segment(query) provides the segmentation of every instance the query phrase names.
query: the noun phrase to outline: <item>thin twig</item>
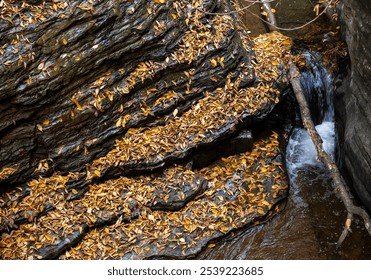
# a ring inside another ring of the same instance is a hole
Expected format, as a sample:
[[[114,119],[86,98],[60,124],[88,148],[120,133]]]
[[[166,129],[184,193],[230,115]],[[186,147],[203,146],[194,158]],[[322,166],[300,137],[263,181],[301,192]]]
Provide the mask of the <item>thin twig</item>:
[[[316,17],[302,25],[296,27],[290,28],[286,28],[275,26],[274,27],[279,30],[286,31],[293,31],[301,29],[316,21],[317,19],[325,13],[330,6],[334,0],[330,0],[330,1],[328,4],[321,13],[319,13]],[[247,10],[249,13],[258,18],[265,23],[271,26],[273,26],[273,24],[263,19],[259,16],[248,10]]]
[[[238,13],[246,10],[257,4],[260,4],[261,2],[261,0],[246,0],[244,1],[250,3],[250,5],[244,7],[233,11],[225,12],[208,12],[204,10],[201,8],[197,7],[196,9],[203,13],[210,15],[226,15]],[[278,0],[265,0],[267,4],[268,3],[269,3],[277,1]]]
[[[232,11],[226,12],[208,12],[203,9],[199,7],[196,8],[196,9],[205,14],[212,15],[226,15],[238,13],[246,10],[250,8],[256,4],[260,3],[260,1],[254,1],[254,2],[247,6],[243,7],[243,8]]]
[[[259,19],[270,26],[272,26],[278,30],[285,31],[293,31],[301,29],[309,25],[314,22],[326,12],[333,2],[335,0],[330,0],[328,4],[324,9],[323,11],[319,13],[316,17],[302,25],[296,27],[288,28],[279,27],[274,25],[268,21],[267,21],[263,19],[258,15],[248,10],[250,8],[256,4],[261,3],[261,1],[245,1],[250,3],[252,3],[251,4],[240,9],[234,11],[226,12],[208,12],[201,8],[196,8],[203,13],[211,15],[226,15],[236,13],[238,13],[245,10],[255,17]],[[274,2],[274,0],[268,0],[267,3],[270,2]]]

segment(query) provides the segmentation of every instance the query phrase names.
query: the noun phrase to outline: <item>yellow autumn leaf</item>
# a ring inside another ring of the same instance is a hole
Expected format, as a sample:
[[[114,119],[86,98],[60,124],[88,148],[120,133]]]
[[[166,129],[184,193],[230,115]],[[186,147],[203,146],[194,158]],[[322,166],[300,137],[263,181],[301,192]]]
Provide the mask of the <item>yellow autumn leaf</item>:
[[[213,67],[216,67],[217,65],[217,61],[214,59],[210,59],[210,62]]]
[[[51,236],[47,234],[46,233],[45,237],[48,241],[52,241],[54,238]]]
[[[121,117],[117,120],[116,125],[116,127],[120,127],[122,125],[122,121]]]
[[[94,173],[98,178],[99,176],[100,178],[101,174],[99,170],[95,170]]]

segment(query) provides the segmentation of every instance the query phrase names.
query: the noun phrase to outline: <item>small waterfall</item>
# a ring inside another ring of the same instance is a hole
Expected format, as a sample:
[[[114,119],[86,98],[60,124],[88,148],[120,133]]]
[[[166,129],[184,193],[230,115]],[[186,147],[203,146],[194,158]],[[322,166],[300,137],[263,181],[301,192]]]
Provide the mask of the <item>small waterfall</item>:
[[[332,78],[320,61],[320,55],[313,53],[307,52],[303,54],[306,59],[309,70],[301,73],[301,82],[310,109],[312,113],[312,119],[316,125],[316,129],[323,140],[323,147],[328,154],[334,156],[335,148],[335,133]],[[310,167],[322,167],[322,163],[317,161],[315,148],[306,130],[302,128],[295,128],[290,137],[286,153],[286,163],[290,181],[292,195],[295,202],[300,206],[306,207],[300,196],[300,191],[296,181],[298,172]]]
[[[307,52],[303,54],[306,60],[309,69],[301,73],[301,77],[300,81],[306,97],[310,109],[312,113],[312,119],[316,126],[324,121],[334,122],[333,88],[333,79],[326,69],[321,63],[321,59],[320,55],[316,53]]]

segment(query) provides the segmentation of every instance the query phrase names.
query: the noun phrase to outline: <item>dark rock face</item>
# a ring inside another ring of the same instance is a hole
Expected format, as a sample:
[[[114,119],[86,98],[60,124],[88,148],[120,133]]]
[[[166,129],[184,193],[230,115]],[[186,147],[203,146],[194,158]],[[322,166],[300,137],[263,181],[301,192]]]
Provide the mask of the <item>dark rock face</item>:
[[[231,11],[230,1],[144,0],[127,1],[101,0],[97,1],[46,1],[32,5],[15,1],[2,1],[0,13],[0,162],[0,249],[0,258],[8,259],[93,258],[189,258],[196,254],[210,242],[239,228],[253,225],[270,217],[278,204],[286,195],[288,187],[277,134],[265,123],[282,99],[288,84],[285,66],[293,42],[279,33],[267,34],[252,41],[238,24],[234,15],[209,14],[204,11]],[[252,125],[258,137],[253,142]],[[2,186],[14,187],[10,191]]]
[[[187,13],[195,13],[195,8],[181,1],[166,1],[166,4],[141,1],[120,3],[116,1],[97,1],[92,5],[86,5],[74,0],[69,6],[60,6],[55,13],[49,3],[33,12],[26,8],[23,12],[32,19],[39,13],[45,13],[45,18],[41,23],[37,21],[20,29],[21,20],[16,16],[8,16],[4,11],[4,17],[12,21],[1,20],[0,24],[2,40],[0,64],[0,117],[0,166],[17,170],[3,182],[14,183],[23,181],[31,175],[38,175],[35,169],[42,162],[49,159],[52,169],[64,172],[80,169],[98,155],[104,155],[115,139],[131,127],[150,122],[178,108],[179,114],[186,109],[206,91],[220,86],[221,79],[242,62],[248,63],[249,57],[231,23],[225,27],[222,22],[209,22],[208,28],[200,22],[186,21]],[[224,57],[223,66],[210,67],[210,59],[223,52],[229,54]],[[202,8],[208,11],[214,10],[217,1],[204,1]],[[199,42],[195,42],[191,29],[199,34]],[[254,78],[251,74],[245,82],[251,84]],[[205,20],[205,14],[196,20]],[[227,34],[221,34],[222,25]],[[209,80],[215,76],[216,82]],[[220,28],[219,34],[214,28]],[[206,37],[213,36],[213,41]],[[130,120],[124,118],[129,115]]]
[[[350,0],[342,2],[342,19],[345,24],[345,38],[348,46],[350,59],[350,69],[348,75],[344,80],[342,86],[337,90],[336,113],[340,128],[340,142],[344,143],[340,150],[344,167],[348,173],[355,189],[360,198],[371,212],[371,142],[370,138],[371,132],[371,105],[370,101],[371,91],[371,69],[370,65],[371,57],[371,50],[370,46],[371,38],[371,18],[370,20],[371,7],[369,1],[365,0],[357,1]]]
[[[81,1],[63,2],[56,5],[48,1],[42,5],[21,7],[15,2],[3,6],[0,27],[3,44],[0,48],[0,164],[0,182],[14,184],[25,182],[28,178],[51,174],[55,171],[66,173],[84,170],[86,166],[109,152],[110,159],[96,160],[89,171],[96,172],[113,177],[151,171],[183,160],[192,155],[197,147],[212,145],[228,137],[242,127],[265,118],[280,100],[280,91],[287,86],[284,71],[271,70],[263,63],[256,64],[256,59],[269,61],[269,57],[259,57],[254,54],[252,41],[236,27],[233,16],[217,16],[210,17],[198,10],[231,9],[217,1],[204,1],[193,5],[185,1],[153,1],[120,2],[113,1],[97,1],[90,5],[80,4]],[[151,158],[121,159],[111,151],[115,141],[124,135],[126,140],[135,142],[141,137],[149,137],[148,142],[161,141],[152,136],[159,133],[154,129],[145,131],[133,130],[138,136],[130,137],[129,129],[147,126],[168,126],[161,131],[167,138],[174,137],[168,144],[180,143],[176,148],[154,153]],[[189,124],[198,120],[203,124],[177,138],[165,131],[184,130]],[[201,121],[194,113],[187,112],[193,105],[197,111],[207,114]],[[225,91],[236,92],[236,96],[225,96]],[[261,102],[253,96],[260,94]],[[20,17],[13,10],[17,11],[24,16]],[[249,91],[240,90],[251,86]],[[282,63],[277,59],[276,66]]]

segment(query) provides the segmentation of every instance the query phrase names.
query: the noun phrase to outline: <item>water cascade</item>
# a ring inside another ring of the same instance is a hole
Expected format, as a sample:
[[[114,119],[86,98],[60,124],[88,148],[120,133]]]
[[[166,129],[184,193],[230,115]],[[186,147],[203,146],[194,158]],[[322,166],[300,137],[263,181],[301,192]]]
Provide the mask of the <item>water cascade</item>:
[[[333,101],[333,91],[332,76],[320,62],[320,55],[313,53],[307,52],[303,54],[309,66],[307,70],[301,73],[301,83],[310,109],[312,113],[312,119],[316,125],[316,129],[323,140],[323,147],[328,154],[334,156],[335,150],[335,123]],[[305,205],[300,198],[299,191],[296,179],[299,172],[309,167],[319,167],[318,171],[325,174],[327,173],[324,169],[323,164],[317,160],[315,147],[307,131],[303,128],[295,128],[291,134],[287,148],[286,159],[287,170],[289,175],[292,192],[298,203]]]

